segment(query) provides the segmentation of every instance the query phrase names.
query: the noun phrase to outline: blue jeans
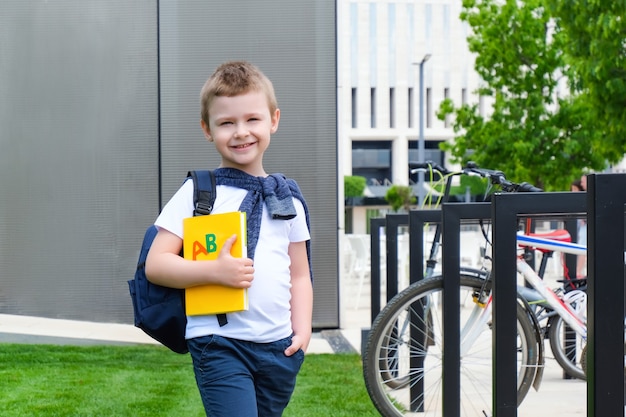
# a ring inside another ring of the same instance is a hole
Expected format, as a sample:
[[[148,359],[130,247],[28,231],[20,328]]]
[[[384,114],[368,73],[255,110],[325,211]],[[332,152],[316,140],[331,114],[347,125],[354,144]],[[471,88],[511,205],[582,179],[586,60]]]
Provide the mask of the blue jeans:
[[[287,405],[295,387],[296,377],[304,360],[304,353],[301,349],[291,357],[285,356],[284,351],[291,343],[291,337],[268,343],[257,343],[237,340],[214,335],[187,340],[193,363],[196,380],[207,416],[214,417],[280,417]]]

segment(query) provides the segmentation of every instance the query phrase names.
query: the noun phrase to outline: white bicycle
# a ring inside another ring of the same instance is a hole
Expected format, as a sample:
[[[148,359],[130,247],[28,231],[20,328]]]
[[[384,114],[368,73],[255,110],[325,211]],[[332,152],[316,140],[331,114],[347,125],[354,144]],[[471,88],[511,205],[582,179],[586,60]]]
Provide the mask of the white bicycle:
[[[442,415],[442,392],[443,312],[441,304],[444,288],[443,275],[431,276],[436,251],[431,251],[425,278],[410,286],[390,300],[372,324],[363,356],[363,372],[368,393],[379,412],[384,416],[416,415],[433,417]],[[539,388],[543,363],[543,339],[538,317],[524,296],[531,298],[535,306],[541,305],[546,318],[553,321],[556,342],[561,337],[561,346],[568,346],[561,336],[565,334],[563,323],[574,329],[580,354],[572,366],[578,366],[584,359],[586,336],[586,295],[582,289],[558,293],[551,290],[521,256],[517,260],[517,269],[534,291],[519,291],[517,307],[517,404],[521,403],[531,387]],[[483,417],[491,414],[492,394],[492,280],[489,271],[461,268],[459,294],[462,303],[460,312],[461,334],[460,358],[461,400],[462,415],[466,417]],[[460,173],[479,175],[489,178],[491,183],[500,185],[505,191],[538,191],[530,185],[510,183],[501,172],[481,169],[471,165]],[[532,246],[539,248],[570,250],[574,253],[584,252],[584,248],[574,244],[567,248],[563,247],[566,243],[539,237],[518,235],[521,244],[529,244],[528,239],[532,239]],[[563,356],[568,357],[567,348],[562,348]],[[451,174],[437,166],[446,175]],[[436,238],[432,248],[439,244]]]

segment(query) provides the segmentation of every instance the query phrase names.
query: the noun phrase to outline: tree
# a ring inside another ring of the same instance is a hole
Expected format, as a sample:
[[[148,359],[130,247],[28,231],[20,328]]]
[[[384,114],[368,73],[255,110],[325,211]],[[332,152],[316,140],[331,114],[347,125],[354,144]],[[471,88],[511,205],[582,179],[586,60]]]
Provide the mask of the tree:
[[[471,26],[473,33],[468,38],[469,49],[476,54],[475,68],[484,83],[477,92],[480,96],[489,97],[493,103],[489,117],[481,114],[478,103],[456,106],[448,99],[441,103],[438,117],[443,120],[449,115],[454,115],[453,128],[456,134],[454,141],[442,145],[444,150],[450,151],[453,161],[463,163],[471,159],[483,167],[502,170],[512,181],[527,181],[548,190],[568,190],[571,180],[580,176],[583,168],[602,169],[611,153],[603,151],[598,145],[606,132],[593,118],[589,103],[581,96],[560,92],[560,88],[572,75],[563,52],[563,44],[567,38],[551,17],[544,0],[517,1],[513,0],[464,0],[461,18]]]
[[[604,126],[605,133],[602,146],[613,152],[607,156],[611,163],[622,159],[626,150],[626,43],[626,2],[613,0],[578,1],[570,2],[558,0],[547,0],[555,19],[566,35],[567,41],[563,45],[566,61],[575,72],[576,77],[571,80],[571,88],[582,93],[589,104],[592,119]]]

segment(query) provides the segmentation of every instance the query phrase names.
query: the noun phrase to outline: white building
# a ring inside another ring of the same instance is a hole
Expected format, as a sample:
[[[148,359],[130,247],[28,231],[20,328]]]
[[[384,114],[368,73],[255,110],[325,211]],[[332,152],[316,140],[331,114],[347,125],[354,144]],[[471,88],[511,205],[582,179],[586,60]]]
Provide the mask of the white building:
[[[418,161],[418,143],[420,136],[420,122],[419,111],[422,111],[425,160],[432,160],[444,164],[446,157],[438,148],[439,142],[453,138],[453,132],[449,122],[439,120],[436,115],[440,102],[449,97],[458,105],[466,102],[474,103],[482,101],[475,94],[481,80],[473,68],[474,56],[469,51],[466,40],[471,27],[460,20],[461,0],[338,0],[338,127],[340,178],[347,175],[359,175],[367,178],[368,186],[398,184],[406,185],[417,182],[417,175],[409,176],[408,161]],[[420,109],[420,63],[427,57],[423,67],[422,99],[424,106]]]
[[[474,69],[474,55],[468,51],[467,38],[472,29],[459,18],[462,8],[462,0],[337,0],[338,103],[339,175],[360,175],[368,178],[368,184],[408,184],[417,180],[408,176],[407,161],[418,161],[419,111],[423,112],[425,147],[425,159],[445,163],[445,156],[438,150],[438,143],[452,138],[454,134],[449,124],[436,118],[436,113],[442,100],[449,97],[458,105],[465,103],[478,103],[481,114],[489,113],[489,98],[478,97],[475,93],[481,81]],[[422,89],[424,108],[420,109],[419,63],[429,54],[429,60],[423,64],[424,73]],[[614,172],[623,172],[626,168],[626,161],[610,168]]]
[[[368,184],[383,183],[406,184],[410,182],[408,171],[408,160],[418,161],[420,83],[419,79],[420,63],[425,57],[431,56],[423,65],[423,123],[426,158],[443,163],[445,158],[438,149],[439,142],[453,138],[453,133],[449,123],[437,119],[436,112],[443,98],[451,98],[457,104],[480,101],[474,94],[481,81],[473,69],[474,57],[469,51],[466,40],[470,27],[460,20],[461,0],[372,0],[339,0],[338,5],[338,96],[340,159],[343,164],[340,171],[344,175],[361,175],[368,178]]]

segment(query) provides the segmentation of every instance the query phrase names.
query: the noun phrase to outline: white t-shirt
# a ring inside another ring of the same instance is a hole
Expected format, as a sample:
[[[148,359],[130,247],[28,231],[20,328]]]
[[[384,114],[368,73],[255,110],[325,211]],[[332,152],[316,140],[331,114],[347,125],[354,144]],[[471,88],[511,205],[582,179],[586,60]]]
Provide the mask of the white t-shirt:
[[[290,307],[290,297],[291,279],[289,270],[290,262],[288,247],[291,242],[300,242],[309,240],[310,236],[306,221],[303,205],[298,199],[293,198],[297,216],[290,220],[272,220],[264,204],[260,233],[254,254],[254,279],[248,293],[250,310],[227,314],[228,324],[220,328],[216,316],[187,316],[186,339],[213,334],[232,338],[260,343],[268,343],[287,337],[292,333]],[[156,227],[165,229],[182,238],[182,222],[184,218],[193,216],[193,181],[186,181],[165,206],[155,222]],[[248,190],[218,184],[216,192],[216,198],[212,213],[220,213],[237,211]]]

